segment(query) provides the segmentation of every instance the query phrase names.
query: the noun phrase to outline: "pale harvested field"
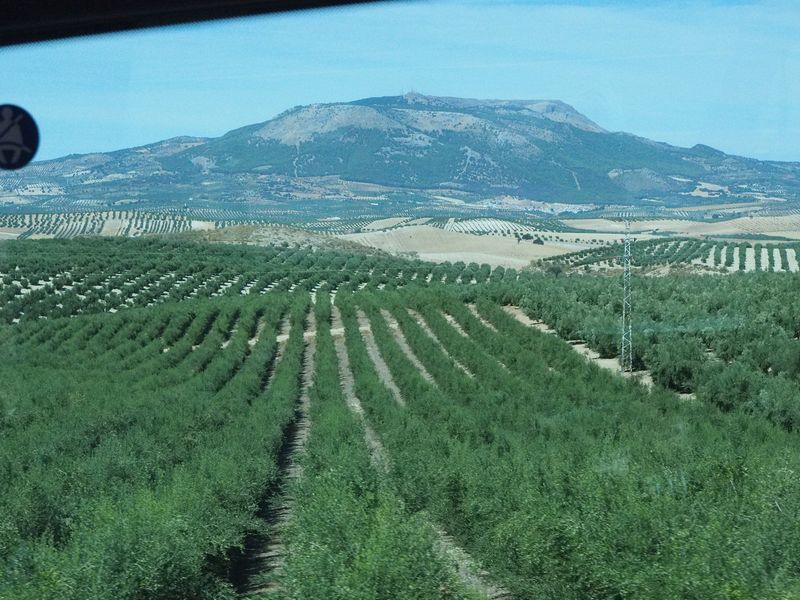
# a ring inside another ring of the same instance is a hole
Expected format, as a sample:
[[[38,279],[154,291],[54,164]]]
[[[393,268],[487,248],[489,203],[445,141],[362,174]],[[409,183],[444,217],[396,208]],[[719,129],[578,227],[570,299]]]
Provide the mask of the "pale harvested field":
[[[552,239],[556,243],[574,244],[573,250],[578,250],[589,247],[597,247],[598,243],[592,243],[595,241],[607,244],[619,242],[624,238],[620,233],[580,233],[558,232],[542,232],[537,235],[545,240]],[[645,233],[636,235],[636,240],[646,240],[651,239],[655,236]]]
[[[364,230],[371,231],[376,231],[386,229],[400,224],[407,220],[407,217],[391,217],[387,218],[375,220],[363,227]]]
[[[380,249],[395,254],[416,252],[419,258],[436,262],[457,261],[484,263],[492,265],[518,268],[526,266],[533,260],[571,252],[577,249],[575,244],[555,242],[539,245],[528,242],[517,243],[515,239],[510,237],[480,236],[443,230],[426,225],[410,227],[403,227],[388,231],[369,232],[339,235],[340,238]]]
[[[695,189],[687,195],[698,197],[712,197],[714,193],[723,191],[727,193],[729,192],[729,187],[700,181],[697,184]]]
[[[591,218],[589,219],[562,219],[562,223],[576,228],[589,230],[597,232],[624,232],[624,223],[621,221],[599,218]]]
[[[215,224],[213,221],[201,220],[191,220],[191,231],[211,231],[215,229]]]
[[[0,192],[0,204],[10,204],[18,206],[31,204],[34,201],[29,197],[22,196],[16,193]]]
[[[114,236],[121,235],[127,225],[128,220],[108,218],[103,224],[100,235],[107,236]]]
[[[5,239],[16,239],[20,235],[27,230],[24,228],[0,227],[0,240]]]
[[[694,206],[667,209],[673,212],[681,211],[692,212],[698,212],[716,210],[724,211],[731,210],[740,210],[746,208],[760,210],[764,206],[758,202],[750,202],[748,203],[731,203],[709,204]]]
[[[702,222],[674,219],[665,219],[638,221],[632,222],[631,226],[634,231],[653,232],[653,231],[672,232],[679,235],[694,236],[714,235],[719,236],[749,234],[762,234],[780,236],[796,239],[800,239],[800,215],[788,215],[784,216],[761,216],[745,217],[719,222]],[[563,223],[579,228],[600,232],[621,232],[625,229],[623,222],[606,219],[565,219]]]

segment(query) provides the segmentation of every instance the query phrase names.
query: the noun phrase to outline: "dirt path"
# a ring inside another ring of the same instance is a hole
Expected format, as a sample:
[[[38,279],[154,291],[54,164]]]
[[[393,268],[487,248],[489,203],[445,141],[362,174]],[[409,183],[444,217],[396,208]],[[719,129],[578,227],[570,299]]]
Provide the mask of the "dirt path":
[[[244,542],[244,550],[232,562],[232,582],[239,595],[252,596],[276,591],[279,586],[276,580],[264,582],[265,576],[278,572],[283,566],[286,551],[283,541],[283,534],[291,518],[294,499],[288,492],[292,482],[302,476],[301,456],[304,451],[310,428],[310,401],[309,392],[314,376],[315,340],[313,336],[307,343],[303,354],[300,394],[296,403],[294,419],[286,429],[277,459],[279,475],[266,492],[256,515],[266,523],[268,533],[255,532],[247,536]],[[306,323],[306,330],[315,325],[313,311],[309,311]],[[280,343],[281,353],[285,343]]]
[[[263,382],[263,389],[269,389],[277,366],[281,361],[291,330],[291,325],[288,317],[282,317],[279,327],[279,332],[276,338],[276,347],[274,356],[269,366]]]
[[[229,337],[222,342],[220,346],[221,349],[226,349],[230,344],[234,335],[239,331],[236,327],[229,332]]]
[[[239,330],[239,326],[242,320],[241,312],[237,311],[235,317],[228,330],[224,333],[224,339],[219,347],[222,349],[226,349],[230,344],[233,338]]]
[[[555,330],[551,328],[545,323],[542,321],[532,319],[520,308],[516,306],[508,306],[503,306],[503,308],[506,312],[513,316],[522,323],[527,326],[533,327],[545,333],[557,335]]]
[[[279,344],[285,343],[288,341],[290,332],[290,323],[288,317],[284,316],[281,320],[278,330],[276,341]],[[303,333],[305,337],[307,331]]]
[[[408,309],[409,314],[413,317],[418,324],[435,343],[445,355],[449,357],[459,369],[471,378],[474,378],[474,374],[469,371],[465,366],[452,356],[450,354],[435,334],[430,328],[422,315],[413,309]]]
[[[443,316],[452,327],[463,337],[468,337],[468,335],[462,328],[458,321],[450,314],[446,312],[442,312]]]
[[[496,327],[490,322],[483,318],[483,316],[479,313],[475,304],[467,304],[468,308],[471,312],[483,325],[491,330],[496,333],[497,331]]]
[[[375,467],[384,472],[389,472],[389,462],[382,444],[375,433],[367,422],[363,408],[355,392],[353,375],[351,370],[344,335],[333,337],[339,367],[340,381],[347,405],[360,421],[365,430],[365,440],[368,446],[372,462]],[[344,329],[339,309],[335,304],[332,308],[332,328]]]
[[[455,563],[457,576],[465,586],[492,600],[512,597],[510,592],[486,581],[487,572],[479,567],[466,551],[459,547],[449,535],[437,526],[433,525],[438,537],[435,548],[447,562]],[[368,422],[362,406],[355,393],[353,376],[350,366],[344,338],[340,336],[334,338],[335,348],[338,359],[341,383],[347,404],[363,425],[365,432],[365,440],[369,449],[372,463],[376,468],[385,473],[390,471],[391,466],[388,454]],[[332,327],[343,327],[338,307],[334,306],[332,312]],[[366,316],[362,312],[358,322],[363,323]]]
[[[443,530],[434,526],[437,536],[436,550],[446,560],[455,564],[459,580],[468,588],[477,592],[482,596],[490,600],[497,600],[514,598],[511,592],[500,586],[490,582],[487,578],[489,574],[485,569],[481,568],[467,552],[456,544],[452,537]]]
[[[424,317],[416,311],[410,308],[407,311],[422,329],[434,342],[444,354],[466,375],[472,379],[474,379],[475,375],[450,354],[428,324]]]
[[[601,358],[599,354],[587,346],[586,343],[580,340],[569,340],[568,342],[574,350],[599,366],[605,369],[628,378],[635,379],[644,385],[649,389],[653,387],[653,382],[652,377],[649,371],[639,371],[631,373],[626,372],[622,372],[618,358]],[[527,326],[533,327],[545,333],[557,336],[557,332],[542,321],[533,321],[520,307],[514,306],[504,306],[503,309],[522,323]]]
[[[461,335],[466,338],[470,338],[469,334],[463,329],[461,325],[453,315],[442,310],[442,314],[450,325]],[[491,353],[487,353],[490,361],[493,360],[506,371],[510,373],[512,371],[508,368],[507,364]],[[493,326],[480,317],[476,310],[472,311],[482,324],[495,331],[496,331]]]
[[[397,403],[401,406],[407,406],[399,388],[396,384],[390,371],[380,352],[371,330],[367,315],[359,308],[358,313],[359,329],[362,333],[362,337],[371,360],[382,383],[389,389]]]
[[[344,326],[333,326],[331,329],[331,334],[333,338],[340,337],[344,336]],[[363,326],[359,325],[359,331],[362,333],[369,331],[369,326]]]
[[[248,343],[251,348],[255,346],[259,339],[264,329],[266,324],[265,320],[263,316],[260,316],[258,322],[257,327],[253,337],[248,340]]]
[[[331,327],[331,335],[335,338],[344,336],[344,328],[340,325],[335,325]],[[278,334],[277,339],[278,343],[282,343],[287,341],[289,336],[288,328],[286,332],[282,331]],[[307,329],[304,333],[304,339],[308,340],[316,337],[316,328],[312,329]],[[370,331],[368,323],[366,326],[358,328],[362,333]]]
[[[397,344],[408,359],[417,369],[425,380],[435,386],[436,384],[433,378],[416,356],[404,336],[398,322],[390,312],[385,309],[381,309],[381,314],[394,335]]]

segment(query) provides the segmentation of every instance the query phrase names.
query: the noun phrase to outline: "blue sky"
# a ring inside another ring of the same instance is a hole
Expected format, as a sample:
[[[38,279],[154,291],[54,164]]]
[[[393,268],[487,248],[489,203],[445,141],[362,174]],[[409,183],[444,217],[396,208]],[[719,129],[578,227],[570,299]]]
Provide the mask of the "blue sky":
[[[100,36],[0,49],[1,101],[25,105],[38,120],[43,138],[39,158],[51,158],[75,152],[104,151],[139,145],[182,134],[214,136],[242,125],[263,121],[295,105],[401,94],[411,90],[427,94],[487,98],[563,99],[606,129],[626,131],[683,146],[705,143],[732,153],[775,160],[800,160],[800,5],[789,2],[494,2],[448,1],[386,3],[234,20]]]

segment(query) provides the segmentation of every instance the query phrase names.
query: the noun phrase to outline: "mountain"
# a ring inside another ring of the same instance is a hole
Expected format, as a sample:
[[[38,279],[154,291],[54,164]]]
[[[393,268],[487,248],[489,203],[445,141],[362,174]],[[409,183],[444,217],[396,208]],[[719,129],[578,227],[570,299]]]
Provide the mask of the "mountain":
[[[114,205],[163,206],[204,203],[267,205],[299,199],[362,197],[369,194],[455,197],[465,202],[485,202],[505,198],[567,204],[658,204],[675,205],[725,201],[800,201],[800,164],[762,161],[729,155],[702,144],[686,149],[620,132],[609,132],[567,104],[556,100],[483,100],[429,96],[411,93],[402,96],[369,98],[351,102],[297,106],[268,121],[239,128],[217,138],[182,137],[115,152],[72,156],[36,163],[20,174],[0,175],[0,202],[65,206]]]

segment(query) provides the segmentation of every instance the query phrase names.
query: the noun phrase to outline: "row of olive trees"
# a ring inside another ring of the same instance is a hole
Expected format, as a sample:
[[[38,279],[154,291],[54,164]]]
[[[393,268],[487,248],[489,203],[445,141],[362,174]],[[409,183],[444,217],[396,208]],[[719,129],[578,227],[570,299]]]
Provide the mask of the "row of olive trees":
[[[770,487],[783,511],[785,502],[796,508],[799,502],[785,482],[785,449],[800,443],[794,436],[736,411],[725,413],[710,403],[685,404],[666,391],[651,391],[590,364],[557,337],[524,326],[479,291],[476,308],[490,328],[462,305],[463,296],[456,291],[408,290],[401,292],[338,293],[356,380],[364,380],[358,396],[392,459],[392,474],[409,508],[427,511],[513,593],[522,597],[679,597],[691,593],[714,598],[720,590],[736,589],[746,597],[793,592],[797,578],[783,575],[789,563],[765,575],[762,562],[774,556],[774,545],[763,538],[764,527],[781,527],[785,514],[763,503],[761,490]],[[366,357],[355,313],[358,306],[368,314],[373,335],[408,406],[400,408],[376,382],[374,368]],[[434,380],[427,381],[397,343],[400,334]],[[777,542],[786,557],[800,547],[800,536],[789,532]],[[417,323],[408,309],[419,312],[445,350]],[[399,325],[400,333],[392,332],[383,316],[388,312]],[[457,320],[466,337],[446,321],[445,312]],[[455,358],[477,376],[469,377],[454,363]],[[696,522],[705,523],[699,536]]]

